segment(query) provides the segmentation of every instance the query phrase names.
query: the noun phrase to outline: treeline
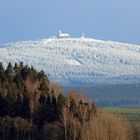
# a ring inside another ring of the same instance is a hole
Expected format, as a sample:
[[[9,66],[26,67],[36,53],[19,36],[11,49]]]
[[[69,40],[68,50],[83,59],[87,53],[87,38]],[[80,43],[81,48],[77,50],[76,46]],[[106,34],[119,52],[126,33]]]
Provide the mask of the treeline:
[[[102,111],[97,108],[94,102],[89,101],[87,97],[83,93],[79,93],[72,91],[66,96],[63,95],[61,86],[59,84],[50,82],[46,75],[43,71],[38,72],[32,67],[25,65],[21,62],[20,64],[15,63],[14,67],[10,62],[5,70],[1,62],[0,64],[0,139],[3,140],[15,139],[20,140],[95,140],[128,140],[131,138],[129,128],[127,121],[120,117],[116,117],[113,115]]]

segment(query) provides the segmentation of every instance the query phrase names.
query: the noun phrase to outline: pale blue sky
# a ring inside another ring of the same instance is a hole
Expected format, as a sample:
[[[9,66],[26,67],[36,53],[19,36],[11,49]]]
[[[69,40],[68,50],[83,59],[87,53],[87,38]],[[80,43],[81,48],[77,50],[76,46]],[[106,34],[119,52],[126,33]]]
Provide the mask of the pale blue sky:
[[[21,40],[34,40],[44,38],[46,38],[50,36],[57,35],[59,29],[63,30],[62,31],[70,33],[73,36],[79,36],[83,31],[87,36],[100,39],[117,41],[134,43],[136,44],[140,44],[140,0],[0,0],[0,43],[20,41]]]

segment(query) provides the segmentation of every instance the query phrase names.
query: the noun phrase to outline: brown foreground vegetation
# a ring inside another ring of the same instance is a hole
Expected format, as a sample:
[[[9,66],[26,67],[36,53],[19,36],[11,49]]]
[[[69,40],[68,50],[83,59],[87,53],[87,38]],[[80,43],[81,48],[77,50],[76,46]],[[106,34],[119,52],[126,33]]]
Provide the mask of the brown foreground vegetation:
[[[108,113],[104,111],[98,111],[97,116],[92,118],[86,125],[86,130],[84,135],[84,139],[91,140],[128,140],[133,139],[131,130],[129,125],[126,119],[119,115],[114,115],[110,113]]]
[[[131,130],[128,123],[125,119],[120,116],[111,114],[97,108],[95,102],[90,101],[83,93],[79,93],[75,91],[71,91],[67,96],[63,96],[61,86],[58,84],[50,82],[46,76],[43,71],[37,72],[33,67],[23,66],[23,64],[15,64],[14,68],[10,63],[5,71],[1,63],[0,65],[0,126],[0,139],[3,140],[53,140],[129,140],[133,139]]]

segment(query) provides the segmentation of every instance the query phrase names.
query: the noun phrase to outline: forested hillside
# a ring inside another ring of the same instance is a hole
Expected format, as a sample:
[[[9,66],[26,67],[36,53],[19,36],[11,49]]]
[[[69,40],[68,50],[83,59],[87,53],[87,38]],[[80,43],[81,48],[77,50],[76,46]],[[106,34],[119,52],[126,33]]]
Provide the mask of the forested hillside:
[[[95,102],[91,101],[82,93],[77,93],[76,91],[72,91],[66,96],[64,97],[62,87],[58,83],[54,83],[50,82],[46,75],[43,71],[37,72],[33,67],[25,66],[22,62],[19,64],[15,63],[14,67],[10,62],[5,70],[3,66],[0,62],[0,139],[3,140],[13,139],[22,140],[95,140],[93,139],[100,140],[128,140],[132,138],[132,133],[127,122],[124,118],[107,113],[97,108]]]

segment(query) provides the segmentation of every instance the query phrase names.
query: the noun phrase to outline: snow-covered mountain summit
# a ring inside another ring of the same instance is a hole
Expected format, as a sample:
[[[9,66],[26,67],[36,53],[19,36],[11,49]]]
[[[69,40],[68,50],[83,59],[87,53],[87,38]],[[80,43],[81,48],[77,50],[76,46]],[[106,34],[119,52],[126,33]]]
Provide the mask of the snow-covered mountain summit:
[[[23,61],[25,64],[32,65],[39,70],[44,70],[47,74],[51,80],[57,81],[65,85],[74,85],[97,84],[108,84],[129,83],[140,82],[140,46],[136,45],[120,43],[108,41],[104,41],[81,37],[82,38],[53,38],[45,39],[34,41],[25,41],[14,43],[8,43],[0,46],[0,60],[6,65],[9,61],[13,63]]]

